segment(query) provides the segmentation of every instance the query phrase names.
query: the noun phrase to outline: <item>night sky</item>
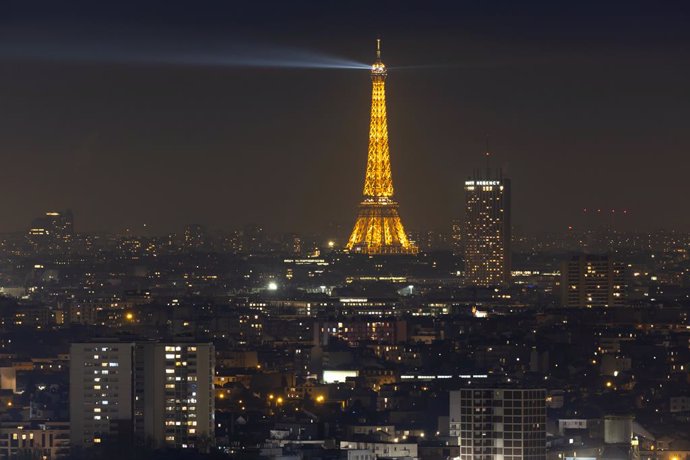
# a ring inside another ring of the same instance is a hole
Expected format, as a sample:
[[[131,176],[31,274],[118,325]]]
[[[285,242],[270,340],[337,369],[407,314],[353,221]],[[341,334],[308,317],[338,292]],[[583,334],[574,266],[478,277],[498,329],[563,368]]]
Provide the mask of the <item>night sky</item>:
[[[323,55],[366,64],[373,62],[375,36],[383,38],[383,61],[391,68],[386,85],[394,184],[407,230],[443,228],[462,212],[462,180],[484,164],[482,153],[488,135],[494,160],[513,181],[513,215],[516,228],[529,232],[585,225],[582,208],[629,209],[627,217],[617,217],[616,225],[629,231],[663,228],[690,229],[688,206],[690,159],[690,15],[680,2],[414,2],[391,1],[245,2],[59,2],[5,1],[0,8],[0,232],[23,230],[32,218],[49,209],[73,209],[78,231],[117,230],[146,223],[158,232],[176,231],[189,222],[230,229],[257,222],[274,231],[320,232],[330,221],[352,226],[363,186],[371,87],[367,70],[235,66],[237,53],[290,60],[295,53],[320,63]]]

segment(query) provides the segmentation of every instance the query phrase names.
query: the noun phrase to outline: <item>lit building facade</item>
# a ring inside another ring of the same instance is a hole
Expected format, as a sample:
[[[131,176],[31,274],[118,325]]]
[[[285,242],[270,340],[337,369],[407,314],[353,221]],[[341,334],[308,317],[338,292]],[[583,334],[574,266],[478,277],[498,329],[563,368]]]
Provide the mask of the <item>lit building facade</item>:
[[[0,459],[31,458],[46,460],[53,460],[68,457],[70,453],[70,430],[68,422],[48,422],[17,423],[7,422],[0,424]]]
[[[385,84],[387,69],[381,60],[380,39],[377,43],[377,60],[372,66],[371,74],[372,82],[372,102],[367,163],[363,193],[363,199],[360,204],[358,216],[346,247],[349,252],[374,255],[387,254],[414,254],[418,252],[417,246],[410,241],[398,213],[398,204],[394,199],[394,192],[389,149],[385,91]]]
[[[187,448],[192,447],[207,450],[214,438],[214,394],[213,389],[214,357],[215,353],[213,345],[208,343],[152,343],[137,343],[135,354],[135,362],[134,432],[137,438],[152,441],[156,447]]]
[[[391,319],[386,319],[371,321],[360,319],[348,320],[343,321],[325,322],[317,321],[314,326],[314,344],[318,346],[327,346],[331,337],[338,337],[353,346],[367,342],[372,342],[386,344],[394,344],[406,342],[408,338],[407,333],[407,323],[405,320]]]
[[[30,243],[37,249],[52,251],[63,249],[70,241],[74,235],[74,220],[73,213],[69,210],[60,212],[54,211],[47,212],[42,216],[33,220],[29,229],[27,237]]]
[[[488,286],[504,285],[510,283],[511,261],[511,193],[510,180],[499,176],[497,179],[477,179],[467,180],[464,185],[465,195],[465,239],[464,243],[465,265],[465,277],[467,285]]]
[[[454,255],[459,255],[463,254],[464,250],[463,229],[463,223],[461,219],[453,219],[451,226],[451,236],[452,250]]]
[[[202,249],[206,245],[207,235],[206,229],[202,225],[196,224],[190,224],[185,227],[184,232],[184,239],[183,244],[186,249],[193,250],[197,250]]]
[[[132,379],[134,343],[114,342],[112,343],[72,343],[70,350],[70,424],[72,445],[79,448],[87,448],[108,440],[119,440],[123,441],[131,439],[132,405],[133,383]]]
[[[460,459],[465,460],[546,460],[546,389],[478,388],[450,392],[449,432],[451,437],[455,437],[460,448]]]
[[[150,442],[159,447],[192,448],[206,450],[213,444],[214,409],[213,385],[214,367],[214,346],[207,343],[112,342],[108,343],[73,343],[70,350],[70,417],[72,445],[79,448],[88,448],[100,443],[123,442]]]
[[[562,306],[567,307],[592,308],[624,306],[625,302],[625,296],[627,287],[625,275],[625,264],[613,260],[607,255],[588,255],[582,254],[573,257],[569,260],[562,263],[561,270],[561,292]]]

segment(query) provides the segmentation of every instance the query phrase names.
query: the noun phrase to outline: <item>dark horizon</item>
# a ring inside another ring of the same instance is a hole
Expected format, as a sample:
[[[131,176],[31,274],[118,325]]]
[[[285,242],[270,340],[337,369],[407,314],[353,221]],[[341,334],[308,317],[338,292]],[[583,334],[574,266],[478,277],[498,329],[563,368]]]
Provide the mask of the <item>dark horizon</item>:
[[[0,160],[6,173],[0,183],[0,232],[20,231],[45,210],[73,209],[78,231],[111,231],[148,224],[156,234],[196,223],[231,229],[257,222],[271,231],[318,233],[330,222],[353,225],[364,179],[371,88],[368,71],[349,69],[268,68],[262,63],[208,62],[239,46],[245,58],[262,54],[291,61],[372,63],[376,35],[383,37],[383,60],[391,69],[386,85],[393,177],[401,214],[409,230],[443,228],[462,213],[462,181],[484,165],[484,145],[488,136],[494,162],[513,182],[513,224],[529,233],[584,225],[583,208],[630,211],[617,225],[623,230],[690,229],[690,216],[675,203],[690,192],[686,176],[690,143],[685,126],[690,106],[687,12],[682,6],[649,8],[640,2],[617,6],[586,2],[568,7],[537,3],[454,4],[438,2],[420,10],[395,2],[346,7],[271,3],[238,6],[212,2],[193,10],[182,2],[107,5],[10,2],[0,20],[0,93],[3,121],[0,125]],[[43,56],[28,51],[49,50]]]

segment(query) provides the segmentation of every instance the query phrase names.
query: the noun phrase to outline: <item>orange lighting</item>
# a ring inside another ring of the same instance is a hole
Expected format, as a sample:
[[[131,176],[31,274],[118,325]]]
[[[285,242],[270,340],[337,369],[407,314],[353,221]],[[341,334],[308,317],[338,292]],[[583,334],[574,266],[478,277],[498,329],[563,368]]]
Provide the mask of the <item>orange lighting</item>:
[[[394,192],[391,168],[388,135],[385,90],[386,68],[380,58],[380,42],[377,42],[377,59],[372,67],[371,76],[373,84],[368,153],[363,194],[363,200],[360,204],[358,216],[345,248],[350,252],[370,254],[416,254],[419,250],[408,238],[398,212],[398,204],[393,198]]]

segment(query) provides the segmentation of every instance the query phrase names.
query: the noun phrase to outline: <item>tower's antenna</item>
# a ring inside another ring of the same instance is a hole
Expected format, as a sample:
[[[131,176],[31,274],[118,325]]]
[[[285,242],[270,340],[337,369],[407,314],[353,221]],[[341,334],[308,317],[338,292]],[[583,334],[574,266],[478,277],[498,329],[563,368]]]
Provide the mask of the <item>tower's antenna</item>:
[[[381,59],[381,38],[379,37],[377,37],[376,42],[377,40],[376,48],[376,52],[377,60],[380,61]]]
[[[485,151],[486,163],[486,169],[487,179],[490,179],[491,174],[490,165],[490,155],[489,142],[489,138],[487,135],[486,140],[486,147]]]

